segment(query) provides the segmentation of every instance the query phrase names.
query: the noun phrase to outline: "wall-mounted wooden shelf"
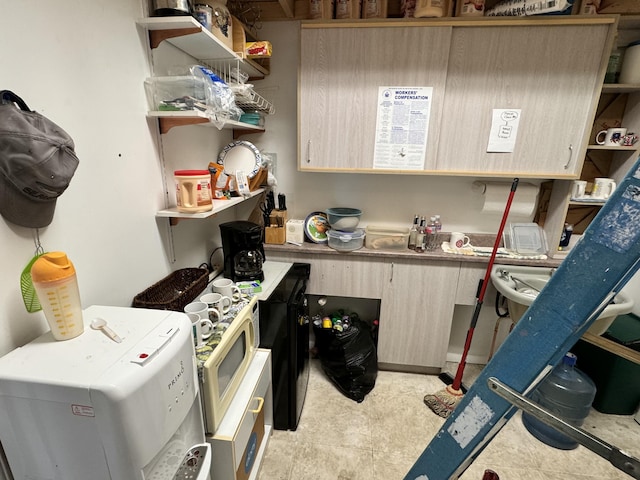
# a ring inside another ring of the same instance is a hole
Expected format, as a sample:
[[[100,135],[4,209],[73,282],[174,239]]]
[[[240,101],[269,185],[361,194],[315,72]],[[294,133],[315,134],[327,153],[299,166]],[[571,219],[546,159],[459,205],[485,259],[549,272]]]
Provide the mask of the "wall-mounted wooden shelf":
[[[211,217],[225,210],[233,207],[245,201],[260,195],[264,190],[264,188],[259,188],[249,193],[251,194],[247,197],[233,197],[227,200],[213,200],[213,208],[209,211],[197,213],[186,213],[178,211],[176,206],[156,212],[156,217],[169,218],[171,226],[175,226],[181,219],[203,219]]]
[[[195,111],[151,111],[147,113],[149,117],[158,118],[160,127],[160,134],[166,134],[172,128],[176,126],[199,125],[217,127],[203,112]],[[236,121],[229,120],[224,123],[222,129],[237,129],[241,134],[252,133],[257,133],[264,132],[264,128]]]
[[[240,70],[248,74],[250,78],[259,79],[270,73],[267,69],[253,61],[242,58],[207,30],[194,18],[190,16],[180,16],[176,17],[153,17],[138,19],[136,23],[149,31],[150,45],[152,49],[157,47],[162,41],[166,41],[194,58],[205,61],[209,60],[218,62],[223,61],[228,61],[231,67],[239,66]]]

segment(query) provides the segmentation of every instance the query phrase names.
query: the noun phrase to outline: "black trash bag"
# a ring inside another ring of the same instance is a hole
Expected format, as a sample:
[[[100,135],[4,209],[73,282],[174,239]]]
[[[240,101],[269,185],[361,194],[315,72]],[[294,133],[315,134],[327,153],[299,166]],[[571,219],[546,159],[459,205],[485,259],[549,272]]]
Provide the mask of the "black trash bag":
[[[314,325],[314,332],[316,336],[316,345],[323,370],[335,386],[347,397],[359,403],[363,401],[365,397],[374,387],[378,369],[377,362],[377,352],[370,329],[367,323],[352,317],[350,326],[343,331],[319,328]]]

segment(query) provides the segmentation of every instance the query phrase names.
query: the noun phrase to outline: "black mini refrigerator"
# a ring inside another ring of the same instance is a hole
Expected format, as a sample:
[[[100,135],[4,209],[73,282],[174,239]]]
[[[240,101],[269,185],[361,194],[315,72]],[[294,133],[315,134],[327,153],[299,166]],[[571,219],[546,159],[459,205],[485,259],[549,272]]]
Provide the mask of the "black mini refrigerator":
[[[304,402],[309,378],[310,358],[309,340],[310,334],[310,324],[307,298],[305,294],[310,272],[310,264],[295,262],[267,300],[260,301],[259,308],[260,338],[260,347],[271,350],[272,362],[273,420],[275,430],[296,430],[298,425]]]

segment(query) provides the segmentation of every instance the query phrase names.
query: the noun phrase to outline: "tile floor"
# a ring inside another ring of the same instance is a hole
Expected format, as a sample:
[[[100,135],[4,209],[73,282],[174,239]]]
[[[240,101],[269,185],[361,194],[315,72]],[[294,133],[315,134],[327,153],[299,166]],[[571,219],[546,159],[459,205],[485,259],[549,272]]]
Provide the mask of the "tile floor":
[[[374,388],[360,405],[342,395],[324,375],[318,360],[313,360],[307,398],[298,429],[294,432],[273,430],[258,480],[401,480],[444,421],[423,404],[423,395],[444,389],[444,384],[435,376],[380,371]],[[497,472],[502,480],[549,480],[630,479],[603,459],[582,446],[570,451],[557,450],[537,440],[525,430],[518,412],[505,426],[460,478],[464,480],[481,480],[484,470],[490,468]],[[631,416],[603,415],[593,409],[583,427],[595,435],[640,458],[640,427]],[[464,384],[470,385],[482,366],[468,364],[465,370]],[[454,373],[458,364],[448,364],[446,371]]]

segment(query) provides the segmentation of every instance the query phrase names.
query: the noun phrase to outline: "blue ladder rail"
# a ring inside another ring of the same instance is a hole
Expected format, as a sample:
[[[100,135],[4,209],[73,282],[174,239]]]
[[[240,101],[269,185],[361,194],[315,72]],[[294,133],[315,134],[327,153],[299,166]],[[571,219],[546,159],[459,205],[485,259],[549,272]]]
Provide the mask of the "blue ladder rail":
[[[431,441],[406,475],[404,480],[434,480],[457,479],[468,467],[518,409],[488,387],[488,378],[495,377],[515,391],[525,394],[534,388],[548,372],[580,338],[609,303],[640,267],[640,161],[637,161],[586,230],[581,240],[575,245],[467,392],[454,411]],[[426,407],[424,415],[432,414]]]

